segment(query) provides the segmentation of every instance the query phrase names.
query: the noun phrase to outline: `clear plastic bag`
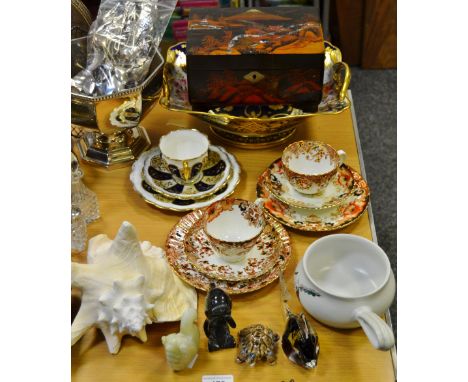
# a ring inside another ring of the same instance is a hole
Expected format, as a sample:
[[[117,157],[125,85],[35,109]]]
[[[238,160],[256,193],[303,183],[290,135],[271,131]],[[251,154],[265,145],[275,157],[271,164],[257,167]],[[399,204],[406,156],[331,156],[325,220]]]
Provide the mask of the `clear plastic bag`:
[[[88,36],[87,53],[87,67],[76,75],[72,80],[72,87],[77,90],[87,95],[97,96],[114,94],[123,90],[135,87],[142,83],[148,74],[150,65],[164,33],[177,0],[136,0],[132,1],[116,0],[103,0],[100,6],[97,18],[92,24]]]

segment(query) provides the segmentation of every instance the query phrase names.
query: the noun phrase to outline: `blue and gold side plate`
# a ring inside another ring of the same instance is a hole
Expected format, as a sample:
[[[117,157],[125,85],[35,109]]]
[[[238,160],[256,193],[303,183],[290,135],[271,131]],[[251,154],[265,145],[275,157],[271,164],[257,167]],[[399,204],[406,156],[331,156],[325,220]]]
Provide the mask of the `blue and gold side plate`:
[[[130,177],[134,190],[148,203],[158,208],[175,211],[188,211],[205,207],[232,194],[240,179],[240,175],[241,169],[234,155],[227,153],[224,149],[220,149],[226,154],[231,166],[231,174],[225,185],[213,194],[197,200],[193,199],[188,199],[172,198],[167,197],[153,189],[147,182],[144,176],[144,164],[148,157],[148,152],[143,153],[133,165]]]

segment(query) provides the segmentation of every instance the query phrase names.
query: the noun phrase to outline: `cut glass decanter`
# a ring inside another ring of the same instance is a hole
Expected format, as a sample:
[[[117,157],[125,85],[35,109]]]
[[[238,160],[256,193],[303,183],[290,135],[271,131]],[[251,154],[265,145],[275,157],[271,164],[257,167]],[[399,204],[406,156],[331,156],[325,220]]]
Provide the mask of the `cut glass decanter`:
[[[87,240],[87,230],[86,223],[82,214],[79,208],[72,206],[71,211],[71,248],[73,252],[81,252],[85,249]]]
[[[83,173],[79,166],[76,156],[72,152],[71,157],[71,202],[72,208],[76,207],[80,210],[85,222],[88,224],[96,220],[100,217],[97,197],[95,193],[86,187],[82,181]]]

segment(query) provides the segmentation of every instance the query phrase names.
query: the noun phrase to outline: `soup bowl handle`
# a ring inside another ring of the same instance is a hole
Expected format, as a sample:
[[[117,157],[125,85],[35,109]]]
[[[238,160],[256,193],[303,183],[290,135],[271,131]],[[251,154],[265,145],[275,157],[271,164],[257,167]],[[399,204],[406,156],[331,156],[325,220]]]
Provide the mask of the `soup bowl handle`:
[[[394,335],[392,330],[385,321],[381,319],[378,315],[366,307],[361,307],[354,312],[356,320],[358,321],[372,345],[379,350],[388,350],[393,347],[395,342]]]

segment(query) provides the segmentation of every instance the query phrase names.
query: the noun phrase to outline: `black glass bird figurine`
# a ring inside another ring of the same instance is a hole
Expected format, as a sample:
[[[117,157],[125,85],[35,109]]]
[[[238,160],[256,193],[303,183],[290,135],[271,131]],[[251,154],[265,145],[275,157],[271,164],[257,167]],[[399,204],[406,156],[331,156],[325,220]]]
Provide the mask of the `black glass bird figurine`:
[[[290,294],[287,288],[283,273],[281,273],[279,278],[283,305],[286,315],[286,326],[282,338],[282,349],[289,360],[307,369],[312,369],[317,366],[319,351],[319,346],[318,335],[305,316],[302,312],[298,315],[291,312],[287,304],[290,299]]]
[[[315,368],[317,365],[319,350],[318,336],[305,317],[304,312],[297,315],[289,311],[287,311],[288,317],[285,330],[282,337],[282,347],[284,352],[291,361],[306,368]]]

